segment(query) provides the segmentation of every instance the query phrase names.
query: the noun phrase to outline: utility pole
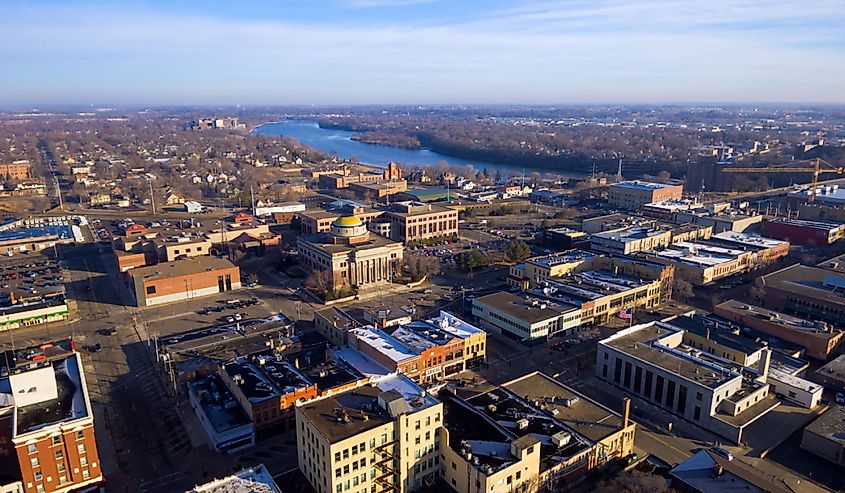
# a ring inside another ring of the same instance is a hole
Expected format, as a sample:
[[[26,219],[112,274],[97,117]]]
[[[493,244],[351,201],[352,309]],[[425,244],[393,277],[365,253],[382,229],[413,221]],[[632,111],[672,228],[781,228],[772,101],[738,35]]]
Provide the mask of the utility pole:
[[[148,178],[149,189],[150,193],[150,197],[152,212],[155,216],[156,212],[156,209],[154,196],[153,189],[152,180]]]
[[[252,184],[250,188],[251,198],[252,213],[254,217],[256,214],[256,210],[254,194],[254,187],[253,188]]]
[[[64,210],[61,192],[57,178],[54,174],[53,179],[60,210]]]

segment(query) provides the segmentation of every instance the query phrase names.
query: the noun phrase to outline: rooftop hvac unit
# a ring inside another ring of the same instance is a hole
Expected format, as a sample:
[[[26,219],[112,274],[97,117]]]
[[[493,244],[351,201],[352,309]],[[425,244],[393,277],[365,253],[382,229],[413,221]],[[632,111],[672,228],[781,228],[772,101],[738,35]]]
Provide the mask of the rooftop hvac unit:
[[[564,431],[559,432],[552,435],[551,440],[554,445],[558,447],[562,447],[567,445],[571,440],[571,436],[568,432]]]
[[[497,407],[493,404],[491,404],[487,406],[487,409],[491,412],[495,413],[497,409]]]
[[[521,418],[523,419],[519,419],[516,423],[517,428],[521,430],[525,429],[527,428],[529,424],[529,420],[525,418]]]
[[[578,403],[580,399],[576,396],[577,397],[573,397],[565,399],[564,398],[563,404],[567,407],[571,407]]]

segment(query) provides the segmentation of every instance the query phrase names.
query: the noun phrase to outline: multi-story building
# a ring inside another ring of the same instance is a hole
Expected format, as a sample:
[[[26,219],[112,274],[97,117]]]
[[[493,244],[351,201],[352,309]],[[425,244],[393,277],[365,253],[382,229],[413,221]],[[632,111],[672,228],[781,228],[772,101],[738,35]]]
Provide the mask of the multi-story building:
[[[715,212],[696,210],[690,211],[679,211],[674,214],[674,222],[677,224],[695,224],[705,226],[711,226],[714,233],[726,231],[743,232],[755,225],[761,223],[764,215],[745,212],[739,212],[726,210],[719,212]]]
[[[331,307],[324,310],[315,311],[314,316],[314,322],[316,330],[328,340],[333,345],[338,346],[342,346],[348,343],[348,334],[350,330],[359,327],[361,324],[339,307]]]
[[[323,346],[284,355],[275,351],[263,351],[228,361],[220,366],[218,374],[251,419],[257,433],[269,428],[292,431],[294,424],[294,405],[319,397],[347,390],[364,384],[367,378],[340,359],[329,359]]]
[[[814,421],[804,428],[800,445],[801,448],[813,454],[841,467],[845,466],[845,408],[838,406],[830,408]]]
[[[373,492],[409,492],[427,485],[433,485],[440,473],[441,447],[439,430],[443,427],[443,405],[404,376],[395,374],[383,377],[371,384],[320,399],[310,401],[296,407],[296,431],[299,469],[318,493]]]
[[[625,273],[618,269],[612,270],[600,269],[574,272],[566,276],[547,280],[539,287],[529,291],[534,296],[578,307],[580,311],[580,320],[582,325],[602,324],[626,310],[651,309],[659,305],[667,295],[664,291],[671,280],[671,272],[666,273],[668,277],[656,276],[651,280]]]
[[[332,225],[330,233],[302,236],[297,239],[301,264],[310,272],[321,271],[327,274],[329,289],[336,289],[343,286],[350,286],[360,289],[370,288],[382,284],[389,283],[396,272],[397,265],[403,257],[403,247],[401,243],[393,241],[369,231],[365,223],[357,216],[345,216],[337,219]]]
[[[645,250],[660,249],[672,244],[672,230],[649,226],[639,226],[594,233],[591,237],[591,250],[601,252],[620,254],[630,254]]]
[[[393,240],[406,243],[434,238],[456,236],[458,232],[458,211],[438,205],[407,201],[392,204],[379,220],[385,220],[391,223],[390,233]]]
[[[0,178],[11,180],[21,181],[27,179],[29,175],[30,163],[26,160],[21,160],[10,163],[0,163]]]
[[[370,207],[350,201],[338,201],[337,205],[331,204],[325,209],[308,210],[300,213],[301,235],[311,235],[330,232],[332,224],[341,217],[352,215],[359,218],[369,227],[374,219],[382,215],[385,211],[378,209],[374,209]]]
[[[779,404],[772,394],[767,382],[771,352],[767,349],[761,350],[754,368],[748,368],[718,355],[684,344],[686,330],[666,322],[650,322],[622,330],[599,342],[596,363],[596,375],[601,381],[624,390],[634,397],[662,408],[736,443],[741,443],[744,429],[761,416]],[[704,348],[717,347],[712,341]],[[718,345],[720,351],[726,346]],[[700,334],[694,340],[701,340]]]
[[[683,192],[683,185],[678,185],[649,182],[638,180],[620,182],[610,186],[609,191],[609,202],[610,206],[634,210],[639,210],[643,205],[670,200],[677,200],[682,198]]]
[[[508,292],[499,292],[473,299],[472,314],[485,326],[492,326],[496,331],[518,340],[527,342],[540,341],[555,337],[569,335],[578,330],[581,324],[581,311],[579,307],[565,303],[557,303],[542,299],[531,298],[527,299]]]
[[[812,320],[818,320],[838,325],[845,323],[845,291],[841,288],[845,287],[845,272],[824,268],[796,264],[760,277],[757,282],[764,292],[763,303],[765,308],[794,315]]]
[[[262,463],[256,466],[247,468],[229,476],[219,479],[215,479],[204,484],[196,486],[185,493],[282,493],[282,491],[278,486],[270,473]]]
[[[798,345],[804,348],[806,356],[826,362],[840,348],[845,332],[834,329],[833,325],[817,320],[810,320],[789,315],[735,300],[728,300],[714,307],[714,313],[724,318],[766,334]]]
[[[445,414],[445,425],[441,430],[440,442],[442,477],[458,493],[475,493],[480,492],[503,493],[525,491],[568,490],[576,487],[591,473],[598,471],[614,460],[628,457],[633,451],[636,425],[629,420],[629,400],[625,399],[625,407],[621,416],[541,373],[534,372],[466,400],[446,391],[441,392]]]
[[[134,297],[136,306],[142,307],[187,300],[240,289],[241,285],[240,272],[238,267],[225,258],[209,257],[197,257],[130,269],[126,273],[127,283]]]
[[[423,383],[432,383],[451,377],[482,362],[486,354],[486,333],[481,330],[445,312],[441,312],[439,316],[425,321],[416,321],[395,328],[389,333],[371,326],[356,328],[349,332],[350,345],[366,356],[391,372],[401,372],[416,382]]]
[[[4,407],[0,413],[0,425],[6,428],[3,435],[8,437],[3,446],[4,471],[13,471],[22,484],[26,493],[60,493],[86,490],[104,482],[95,439],[93,413],[88,394],[81,356],[75,350],[72,341],[66,340],[21,350],[7,351],[0,364],[3,368],[0,384]]]
[[[779,218],[763,222],[763,231],[766,236],[787,241],[798,244],[814,246],[820,246],[829,245],[839,240],[845,236],[845,224],[825,221],[815,221]]]
[[[642,252],[641,256],[651,261],[674,266],[678,277],[695,285],[707,284],[730,276],[747,272],[772,263],[788,254],[790,243],[748,234],[725,231],[713,235],[709,241],[684,241],[675,243],[662,250]]]
[[[527,259],[522,263],[511,267],[507,281],[509,285],[523,289],[534,288],[546,280],[564,276],[590,263],[598,254],[583,250],[571,250],[544,256],[534,257]]]

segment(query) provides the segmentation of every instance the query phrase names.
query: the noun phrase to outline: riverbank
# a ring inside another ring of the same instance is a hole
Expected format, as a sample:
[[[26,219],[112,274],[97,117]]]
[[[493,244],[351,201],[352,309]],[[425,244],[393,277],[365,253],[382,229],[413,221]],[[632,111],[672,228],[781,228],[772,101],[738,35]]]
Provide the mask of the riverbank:
[[[517,176],[534,172],[545,173],[562,177],[582,177],[587,175],[576,171],[564,171],[547,168],[539,169],[535,167],[465,158],[436,152],[421,142],[422,146],[418,150],[365,142],[355,138],[360,133],[348,130],[343,130],[334,125],[330,128],[321,126],[319,122],[311,120],[287,120],[280,122],[269,122],[255,127],[251,132],[262,135],[282,136],[294,139],[305,145],[345,160],[383,168],[390,162],[398,162],[407,168],[445,165],[460,167],[470,167],[475,172],[487,169],[488,174],[494,175],[498,172],[506,176]]]

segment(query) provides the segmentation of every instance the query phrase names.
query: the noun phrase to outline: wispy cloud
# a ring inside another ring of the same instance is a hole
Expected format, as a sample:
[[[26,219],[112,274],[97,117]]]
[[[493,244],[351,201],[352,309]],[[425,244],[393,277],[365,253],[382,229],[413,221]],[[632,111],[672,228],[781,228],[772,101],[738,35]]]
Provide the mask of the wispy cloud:
[[[232,19],[209,12],[174,15],[150,9],[17,6],[0,6],[0,30],[7,42],[0,46],[0,56],[12,77],[0,78],[0,103],[64,99],[177,103],[521,102],[746,100],[763,101],[844,101],[845,69],[838,61],[845,58],[845,17],[834,1],[818,0],[813,9],[770,0],[689,0],[682,2],[663,0],[576,0],[561,2],[534,1],[473,11],[457,20],[449,16],[437,17],[439,5],[429,5],[427,18],[373,17],[365,27],[336,14],[305,21],[284,13],[275,18]],[[393,4],[399,10],[409,2],[401,0],[343,0],[358,7]]]

